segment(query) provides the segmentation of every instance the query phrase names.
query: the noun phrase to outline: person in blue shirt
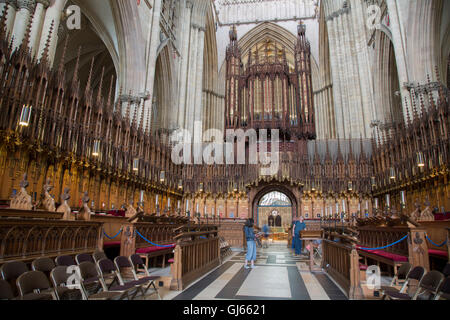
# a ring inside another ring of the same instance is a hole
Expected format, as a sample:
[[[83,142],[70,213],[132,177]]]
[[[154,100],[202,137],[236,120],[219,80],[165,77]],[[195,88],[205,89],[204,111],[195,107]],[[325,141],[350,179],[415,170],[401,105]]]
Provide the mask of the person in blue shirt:
[[[295,256],[299,256],[302,252],[302,241],[300,238],[300,232],[306,229],[306,225],[304,222],[303,216],[295,219],[293,230],[293,239],[295,251]]]
[[[250,218],[251,219],[248,219],[244,227],[244,230],[247,243],[247,251],[245,263],[244,267],[245,269],[249,269],[248,263],[250,260],[251,264],[251,268],[254,269],[255,267],[254,262],[255,264],[256,258],[256,241],[254,232],[253,228],[254,224],[254,220]]]
[[[270,230],[268,225],[266,224],[264,224],[262,229],[264,236],[264,241],[263,243],[265,248],[268,248],[268,242],[269,234]]]

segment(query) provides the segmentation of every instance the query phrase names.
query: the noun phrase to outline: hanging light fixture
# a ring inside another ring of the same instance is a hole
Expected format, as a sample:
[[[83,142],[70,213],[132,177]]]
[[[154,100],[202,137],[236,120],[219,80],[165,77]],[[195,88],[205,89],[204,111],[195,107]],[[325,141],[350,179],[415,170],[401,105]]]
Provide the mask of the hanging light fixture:
[[[234,192],[237,192],[238,191],[238,187],[237,183],[234,183],[233,188]]]
[[[165,171],[161,171],[160,174],[160,182],[163,183],[165,182]]]
[[[418,152],[417,155],[417,166],[421,168],[425,166],[424,156],[422,152]]]
[[[32,106],[27,105],[23,105],[19,123],[19,126],[24,127],[28,127],[30,122],[31,114],[32,110]]]
[[[92,153],[92,156],[97,157],[99,156],[100,152],[100,140],[97,139],[95,140],[94,141]]]
[[[199,191],[202,192],[203,192],[203,183],[200,183],[199,187]]]
[[[349,181],[348,184],[348,190],[351,191],[353,190],[353,186],[352,181]]]
[[[371,184],[372,188],[376,188],[376,177],[371,177]]]
[[[182,179],[179,179],[178,185],[178,189],[181,190],[183,189],[183,183]]]
[[[133,163],[133,171],[135,172],[139,171],[139,160],[138,158],[134,158]]]

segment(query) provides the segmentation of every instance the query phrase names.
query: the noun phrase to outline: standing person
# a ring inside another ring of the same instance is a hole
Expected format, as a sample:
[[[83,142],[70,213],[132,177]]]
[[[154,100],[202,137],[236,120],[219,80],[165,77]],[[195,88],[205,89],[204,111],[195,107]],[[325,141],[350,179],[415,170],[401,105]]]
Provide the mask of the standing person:
[[[300,232],[306,229],[306,225],[302,216],[301,218],[296,219],[293,229],[293,238],[295,250],[295,256],[301,255],[302,251],[302,242],[300,239]]]
[[[294,236],[293,237],[294,232],[292,232],[291,239],[291,247],[293,251],[295,249],[295,245]],[[291,229],[292,231],[294,230],[294,226],[296,222],[299,219],[296,217],[294,217],[291,225]]]
[[[247,243],[247,252],[244,269],[249,269],[248,263],[250,260],[251,264],[251,268],[254,269],[255,267],[254,262],[255,264],[256,258],[256,241],[254,232],[253,228],[254,224],[254,220],[250,218],[251,219],[248,219],[244,227],[244,230]]]
[[[270,230],[268,225],[266,224],[265,223],[262,229],[264,236],[264,241],[263,243],[265,248],[268,248],[268,244],[269,232]]]

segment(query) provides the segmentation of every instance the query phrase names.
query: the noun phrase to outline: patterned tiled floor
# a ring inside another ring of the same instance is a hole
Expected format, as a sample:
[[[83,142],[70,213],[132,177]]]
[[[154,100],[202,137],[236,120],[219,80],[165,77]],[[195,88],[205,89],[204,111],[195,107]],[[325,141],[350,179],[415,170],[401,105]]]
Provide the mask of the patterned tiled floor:
[[[321,272],[313,273],[309,271],[307,256],[295,257],[285,244],[273,244],[267,249],[259,248],[255,269],[244,270],[245,252],[237,252],[222,265],[174,297],[175,300],[219,300],[223,299],[230,300],[338,300],[347,299],[345,295],[327,275]]]

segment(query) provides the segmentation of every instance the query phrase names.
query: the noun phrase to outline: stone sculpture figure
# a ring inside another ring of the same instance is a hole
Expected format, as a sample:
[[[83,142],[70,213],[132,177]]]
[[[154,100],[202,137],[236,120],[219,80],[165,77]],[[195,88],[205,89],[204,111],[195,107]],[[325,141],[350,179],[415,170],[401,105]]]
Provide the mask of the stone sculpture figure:
[[[69,195],[70,189],[65,187],[64,192],[61,196],[61,198],[62,204],[58,207],[57,212],[59,212],[64,213],[63,218],[63,220],[75,220],[75,217],[72,215],[70,205],[69,207],[68,201],[70,198],[70,193]]]
[[[27,188],[29,184],[27,178],[27,174],[25,173],[21,182],[20,183],[20,190],[11,200],[10,208],[14,209],[23,210],[32,210],[33,208],[32,197],[27,193],[26,188]]]

